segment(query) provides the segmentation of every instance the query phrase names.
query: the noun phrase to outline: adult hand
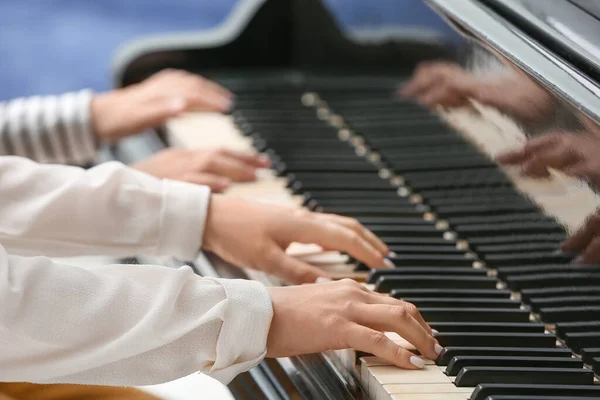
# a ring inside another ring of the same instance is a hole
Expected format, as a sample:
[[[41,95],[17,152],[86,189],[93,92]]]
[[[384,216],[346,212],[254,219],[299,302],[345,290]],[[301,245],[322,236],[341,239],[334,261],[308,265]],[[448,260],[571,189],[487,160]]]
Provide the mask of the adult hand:
[[[256,180],[256,168],[267,168],[271,163],[265,155],[254,155],[236,152],[224,149],[202,150],[192,150],[172,148],[160,152],[155,155],[131,166],[136,169],[162,179],[163,178],[210,186],[213,191],[221,192],[228,188],[232,182],[247,182]]]
[[[354,219],[334,215],[315,213],[300,209],[251,202],[213,194],[209,208],[202,248],[213,252],[235,265],[264,271],[278,276],[293,284],[312,283],[318,278],[327,276],[325,272],[286,254],[285,250],[293,242],[309,244],[314,243],[328,249],[346,252],[371,267],[385,268],[391,266],[385,256],[390,252],[386,245]]]
[[[507,165],[517,165],[521,167],[525,175],[536,177],[549,177],[549,168],[559,170],[570,176],[588,179],[595,187],[600,187],[600,161],[598,154],[600,147],[600,138],[581,134],[569,133],[555,133],[530,139],[521,150],[504,153],[496,157],[499,163]]]
[[[386,336],[383,332],[395,332],[415,346],[423,356],[435,360],[442,349],[438,342],[433,338],[431,329],[425,322],[414,305],[371,291],[350,279],[336,282],[288,287],[276,287],[270,289],[274,312],[267,341],[267,357],[282,357],[320,352],[328,350],[352,348],[371,353],[387,360],[400,367],[408,369],[423,369],[424,361],[409,351],[401,348]]]
[[[98,95],[92,100],[91,108],[94,131],[99,140],[106,141],[113,141],[126,136],[136,134],[148,129],[161,125],[169,119],[188,111],[200,111],[225,112],[230,109],[232,102],[232,94],[222,87],[200,76],[182,71],[174,70],[165,70],[152,76],[143,82],[120,89]]]

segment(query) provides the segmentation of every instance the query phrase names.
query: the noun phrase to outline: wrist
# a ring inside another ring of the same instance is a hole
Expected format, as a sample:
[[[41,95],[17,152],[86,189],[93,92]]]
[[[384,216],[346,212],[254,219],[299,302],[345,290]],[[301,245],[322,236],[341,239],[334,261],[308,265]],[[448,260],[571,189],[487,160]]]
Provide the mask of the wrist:
[[[115,104],[118,103],[118,93],[114,91],[94,95],[91,105],[92,128],[97,141],[102,142],[116,139],[118,129],[117,125],[119,118],[114,112]]]

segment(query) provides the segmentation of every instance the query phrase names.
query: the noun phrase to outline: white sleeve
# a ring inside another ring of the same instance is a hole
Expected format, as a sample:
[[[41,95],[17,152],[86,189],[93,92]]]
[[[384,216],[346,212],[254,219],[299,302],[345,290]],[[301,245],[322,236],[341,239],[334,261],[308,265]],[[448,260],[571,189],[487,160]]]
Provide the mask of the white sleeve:
[[[0,155],[13,155],[25,157],[44,163],[68,163],[80,165],[88,164],[94,160],[96,155],[96,138],[92,128],[91,103],[94,94],[89,89],[78,92],[68,93],[58,96],[39,96],[17,99],[7,102],[0,102]]]
[[[236,375],[257,365],[264,358],[268,332],[272,315],[272,306],[268,291],[259,282],[200,278],[187,267],[176,269],[154,266],[136,266],[112,265],[89,270],[59,264],[45,258],[10,257],[0,245],[0,381],[14,382],[96,384],[103,385],[150,385],[173,380],[198,371],[204,372],[226,384]]]
[[[202,242],[205,221],[210,198],[210,191],[208,187],[166,180],[160,180],[115,162],[107,163],[88,170],[75,167],[37,164],[29,160],[17,157],[0,157],[0,241],[10,254],[26,256],[44,255],[51,257],[66,257],[82,255],[103,255],[121,257],[143,254],[175,256],[183,260],[191,260],[195,258]]]

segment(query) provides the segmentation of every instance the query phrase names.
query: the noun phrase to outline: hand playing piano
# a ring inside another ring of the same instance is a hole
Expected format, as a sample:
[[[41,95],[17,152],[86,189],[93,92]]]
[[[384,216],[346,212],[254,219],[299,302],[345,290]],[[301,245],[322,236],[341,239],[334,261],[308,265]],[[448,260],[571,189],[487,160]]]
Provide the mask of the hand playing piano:
[[[131,166],[136,169],[162,179],[168,179],[209,186],[213,192],[221,192],[225,190],[234,182],[247,182],[256,180],[256,169],[265,168],[271,164],[267,156],[241,153],[225,149],[203,150],[192,150],[176,148],[171,148],[162,151],[155,155]]]
[[[596,264],[600,263],[600,209],[598,209],[589,217],[581,228],[564,242],[561,247],[562,250],[569,253],[579,254],[579,257],[573,262],[583,264]]]
[[[232,102],[232,94],[224,88],[200,76],[182,71],[176,70],[165,70],[152,76],[143,82],[95,96],[91,108],[94,130],[99,140],[104,141],[112,141],[159,126],[169,119],[188,111],[226,112],[230,109]]]
[[[267,341],[267,357],[282,357],[349,348],[370,353],[385,359],[402,368],[411,369],[423,369],[424,361],[409,351],[401,348],[386,336],[383,332],[395,332],[415,346],[423,356],[435,360],[443,349],[432,335],[431,329],[426,323],[414,305],[369,290],[352,280],[344,280],[336,282],[288,287],[276,287],[270,289],[273,306],[273,316]]]
[[[294,242],[319,245],[324,248],[346,252],[371,267],[385,268],[389,267],[389,262],[385,257],[389,252],[388,247],[372,233],[355,220],[341,216],[315,213],[300,209],[257,203],[219,195],[213,195],[210,203],[202,248],[213,252],[232,264],[263,271],[277,276],[293,284],[314,283],[318,277],[327,277],[325,272],[286,254],[287,247]]]
[[[570,176],[586,179],[596,187],[600,189],[600,159],[598,155],[600,151],[600,139],[589,135],[572,133],[556,133],[530,139],[521,150],[505,153],[498,156],[497,161],[504,165],[519,165],[525,175],[542,178],[549,176],[549,167],[561,171]]]

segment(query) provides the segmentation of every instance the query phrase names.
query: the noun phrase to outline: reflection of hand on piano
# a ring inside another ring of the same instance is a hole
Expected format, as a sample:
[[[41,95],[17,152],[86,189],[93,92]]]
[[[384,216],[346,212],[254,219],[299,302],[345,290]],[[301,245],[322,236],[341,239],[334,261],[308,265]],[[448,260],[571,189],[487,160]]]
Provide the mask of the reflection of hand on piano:
[[[465,69],[458,64],[445,62],[427,62],[418,66],[409,82],[399,92],[403,97],[414,98],[421,104],[427,107],[441,106],[446,107],[460,107],[469,105],[469,99],[494,108],[524,123],[534,123],[540,121],[553,111],[554,104],[546,91],[536,83],[521,73],[513,70],[492,76],[480,77]]]
[[[117,90],[98,95],[92,101],[91,109],[95,135],[102,141],[113,141],[123,137],[139,133],[145,130],[161,125],[169,119],[177,116],[187,111],[203,111],[226,112],[231,107],[232,95],[224,88],[197,75],[182,71],[170,70],[165,70],[154,75],[141,83]]]
[[[383,358],[400,367],[408,369],[420,369],[424,367],[425,361],[392,341],[383,331],[396,332],[412,344],[422,355],[431,359],[436,359],[442,348],[433,337],[431,329],[426,323],[414,305],[369,290],[352,280],[342,280],[337,282],[281,288],[275,287],[270,289],[273,306],[273,316],[267,342],[267,357],[282,357],[350,348],[371,353]]]
[[[600,161],[597,156],[600,150],[600,139],[586,135],[571,133],[556,133],[532,139],[520,150],[501,154],[496,159],[501,163],[507,165],[517,165],[521,167],[524,174],[535,177],[550,177],[549,169],[555,169],[561,171],[570,176],[586,179],[596,187],[600,189]]]
[[[256,173],[258,168],[266,168],[271,164],[265,156],[253,155],[225,149],[199,150],[192,150],[176,148],[170,148],[134,165],[133,168],[162,179],[163,178],[182,181],[211,187],[212,191],[221,192],[228,188],[232,182],[250,182],[256,180]]]
[[[278,276],[292,283],[313,283],[317,278],[326,276],[325,272],[286,254],[285,250],[292,242],[307,243],[314,243],[328,249],[344,251],[371,267],[385,268],[391,263],[384,258],[390,250],[378,238],[353,219],[323,214],[314,213],[301,209],[256,203],[230,197],[216,195],[212,197],[205,229],[203,248],[212,251],[233,264],[267,272]]]
[[[563,243],[562,248],[563,251],[578,253],[581,255],[574,261],[583,264],[596,264],[600,262],[600,208],[595,213],[590,216],[582,227],[575,234],[570,237]]]

